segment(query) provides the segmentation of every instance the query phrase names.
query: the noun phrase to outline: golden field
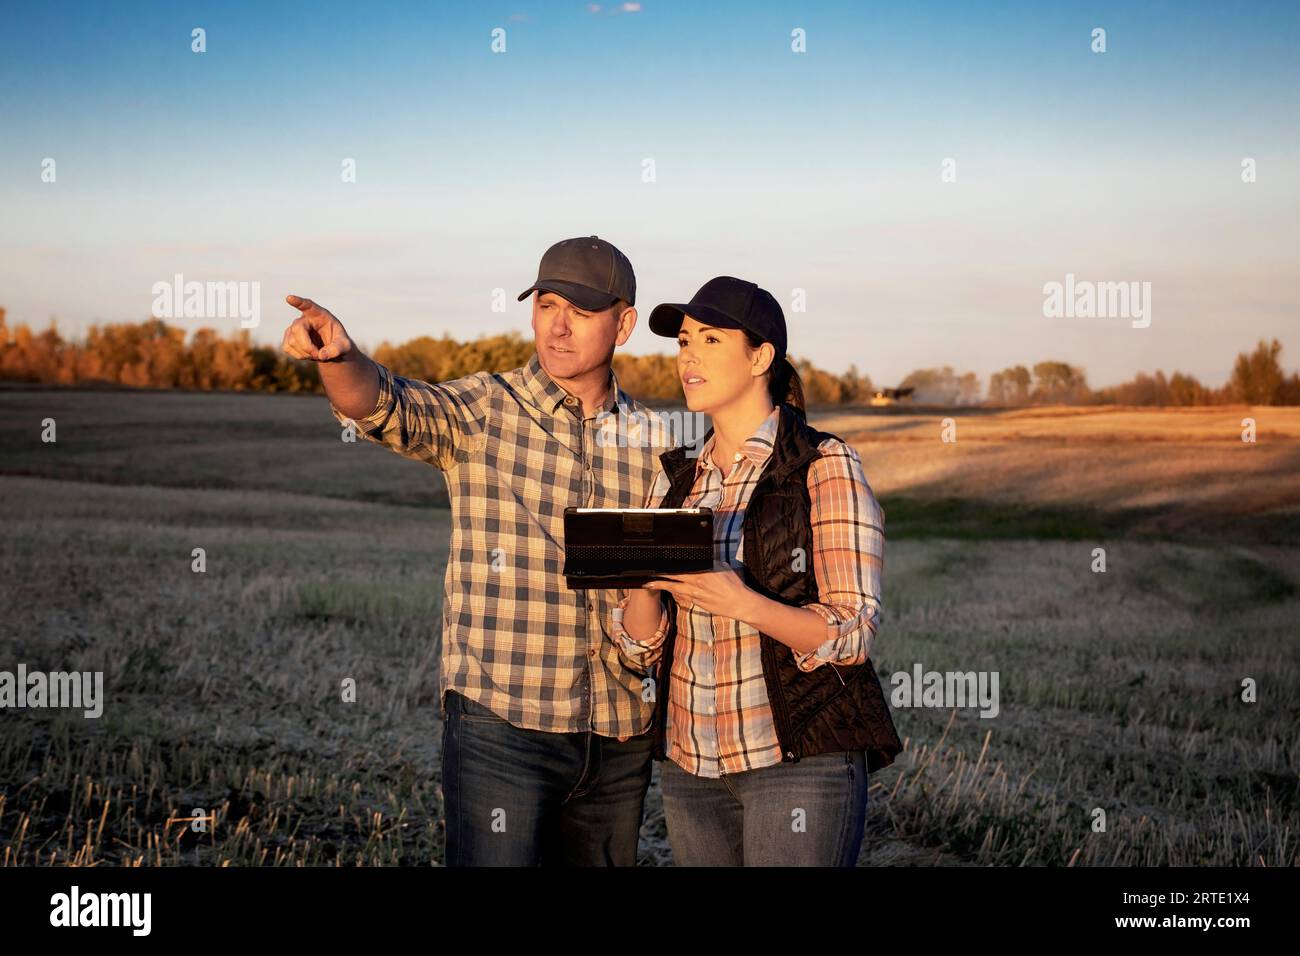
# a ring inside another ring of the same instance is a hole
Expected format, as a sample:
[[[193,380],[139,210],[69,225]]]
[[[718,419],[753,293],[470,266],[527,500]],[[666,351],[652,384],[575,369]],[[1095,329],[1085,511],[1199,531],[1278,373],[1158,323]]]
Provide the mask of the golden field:
[[[429,864],[441,862],[437,628],[449,530],[442,477],[369,444],[343,445],[322,397],[16,389],[0,391],[0,505],[5,611],[0,624],[0,666],[105,671],[108,700],[98,721],[54,711],[0,711],[0,864]],[[1201,409],[823,410],[811,421],[852,441],[886,513],[885,612],[873,654],[883,679],[913,669],[999,671],[1000,714],[989,720],[972,709],[896,709],[907,748],[894,765],[873,775],[862,865],[1294,865],[1300,861],[1300,633],[1300,479],[1300,409],[1214,407]],[[643,865],[671,864],[656,782],[650,793],[640,855]],[[217,826],[201,837],[177,821],[201,807],[217,814]],[[339,703],[340,677],[357,678],[358,702]],[[39,442],[43,418],[58,422],[58,443]],[[207,550],[208,572],[191,573],[192,548]],[[1241,442],[1241,418],[1257,420],[1258,441]],[[1240,701],[1243,679],[1258,683],[1257,703]],[[943,417],[955,419],[957,442],[942,442]],[[1107,572],[1092,572],[1095,548],[1106,550]],[[1106,811],[1106,831],[1091,828],[1096,809]]]

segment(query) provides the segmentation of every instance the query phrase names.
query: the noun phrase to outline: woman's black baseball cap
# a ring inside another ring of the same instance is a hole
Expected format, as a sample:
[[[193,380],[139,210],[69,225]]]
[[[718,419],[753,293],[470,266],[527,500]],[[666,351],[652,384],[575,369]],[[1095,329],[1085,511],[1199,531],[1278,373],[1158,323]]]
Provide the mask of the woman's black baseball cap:
[[[684,317],[688,315],[704,325],[720,328],[748,330],[764,341],[771,343],[777,351],[777,361],[786,354],[787,333],[783,310],[771,294],[754,283],[728,276],[720,276],[707,281],[696,293],[688,304],[662,304],[655,307],[649,318],[650,329],[657,335],[674,338],[678,335]]]

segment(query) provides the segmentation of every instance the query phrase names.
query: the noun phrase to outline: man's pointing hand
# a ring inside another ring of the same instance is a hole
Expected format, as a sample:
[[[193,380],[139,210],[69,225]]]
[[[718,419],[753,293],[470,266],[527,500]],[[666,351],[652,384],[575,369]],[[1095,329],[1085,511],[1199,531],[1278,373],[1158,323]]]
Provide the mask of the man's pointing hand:
[[[353,351],[353,345],[341,322],[331,313],[311,300],[294,295],[287,295],[286,301],[301,312],[300,316],[285,330],[282,342],[282,350],[291,357],[297,359],[306,359],[321,362],[343,360]]]

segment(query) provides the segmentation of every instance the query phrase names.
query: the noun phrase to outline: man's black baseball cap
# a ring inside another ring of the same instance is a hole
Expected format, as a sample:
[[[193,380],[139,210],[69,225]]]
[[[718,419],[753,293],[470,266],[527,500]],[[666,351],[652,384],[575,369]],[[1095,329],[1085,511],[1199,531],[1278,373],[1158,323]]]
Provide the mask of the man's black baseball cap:
[[[610,243],[595,236],[563,240],[551,246],[542,257],[536,282],[517,297],[521,301],[536,291],[554,292],[583,309],[597,312],[607,309],[620,299],[634,306],[636,286],[634,273],[629,259]]]
[[[751,282],[728,276],[720,276],[707,281],[686,304],[662,304],[655,307],[649,318],[650,329],[658,335],[674,338],[678,335],[684,316],[688,315],[702,324],[718,328],[746,329],[775,347],[777,361],[785,355],[787,346],[787,331],[783,312],[778,302],[770,293]]]

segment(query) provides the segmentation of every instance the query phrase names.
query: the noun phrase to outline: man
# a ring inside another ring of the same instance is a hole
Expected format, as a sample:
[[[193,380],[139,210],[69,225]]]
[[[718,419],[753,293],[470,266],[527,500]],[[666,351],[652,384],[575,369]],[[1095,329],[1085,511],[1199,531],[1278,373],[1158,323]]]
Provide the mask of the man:
[[[594,236],[561,241],[544,253],[536,282],[518,298],[531,297],[536,351],[525,366],[502,374],[483,371],[436,385],[397,376],[360,353],[337,318],[308,299],[287,297],[302,314],[286,331],[282,348],[295,358],[316,360],[335,417],[368,439],[444,472],[454,518],[443,611],[440,695],[444,724],[442,766],[448,865],[634,865],[644,800],[651,774],[652,684],[604,634],[618,592],[567,590],[562,573],[564,507],[641,507],[658,469],[664,429],[645,427],[653,413],[621,391],[610,365],[615,347],[626,342],[636,323],[634,272],[628,259],[610,243]],[[615,420],[634,423],[620,442],[597,433]]]

